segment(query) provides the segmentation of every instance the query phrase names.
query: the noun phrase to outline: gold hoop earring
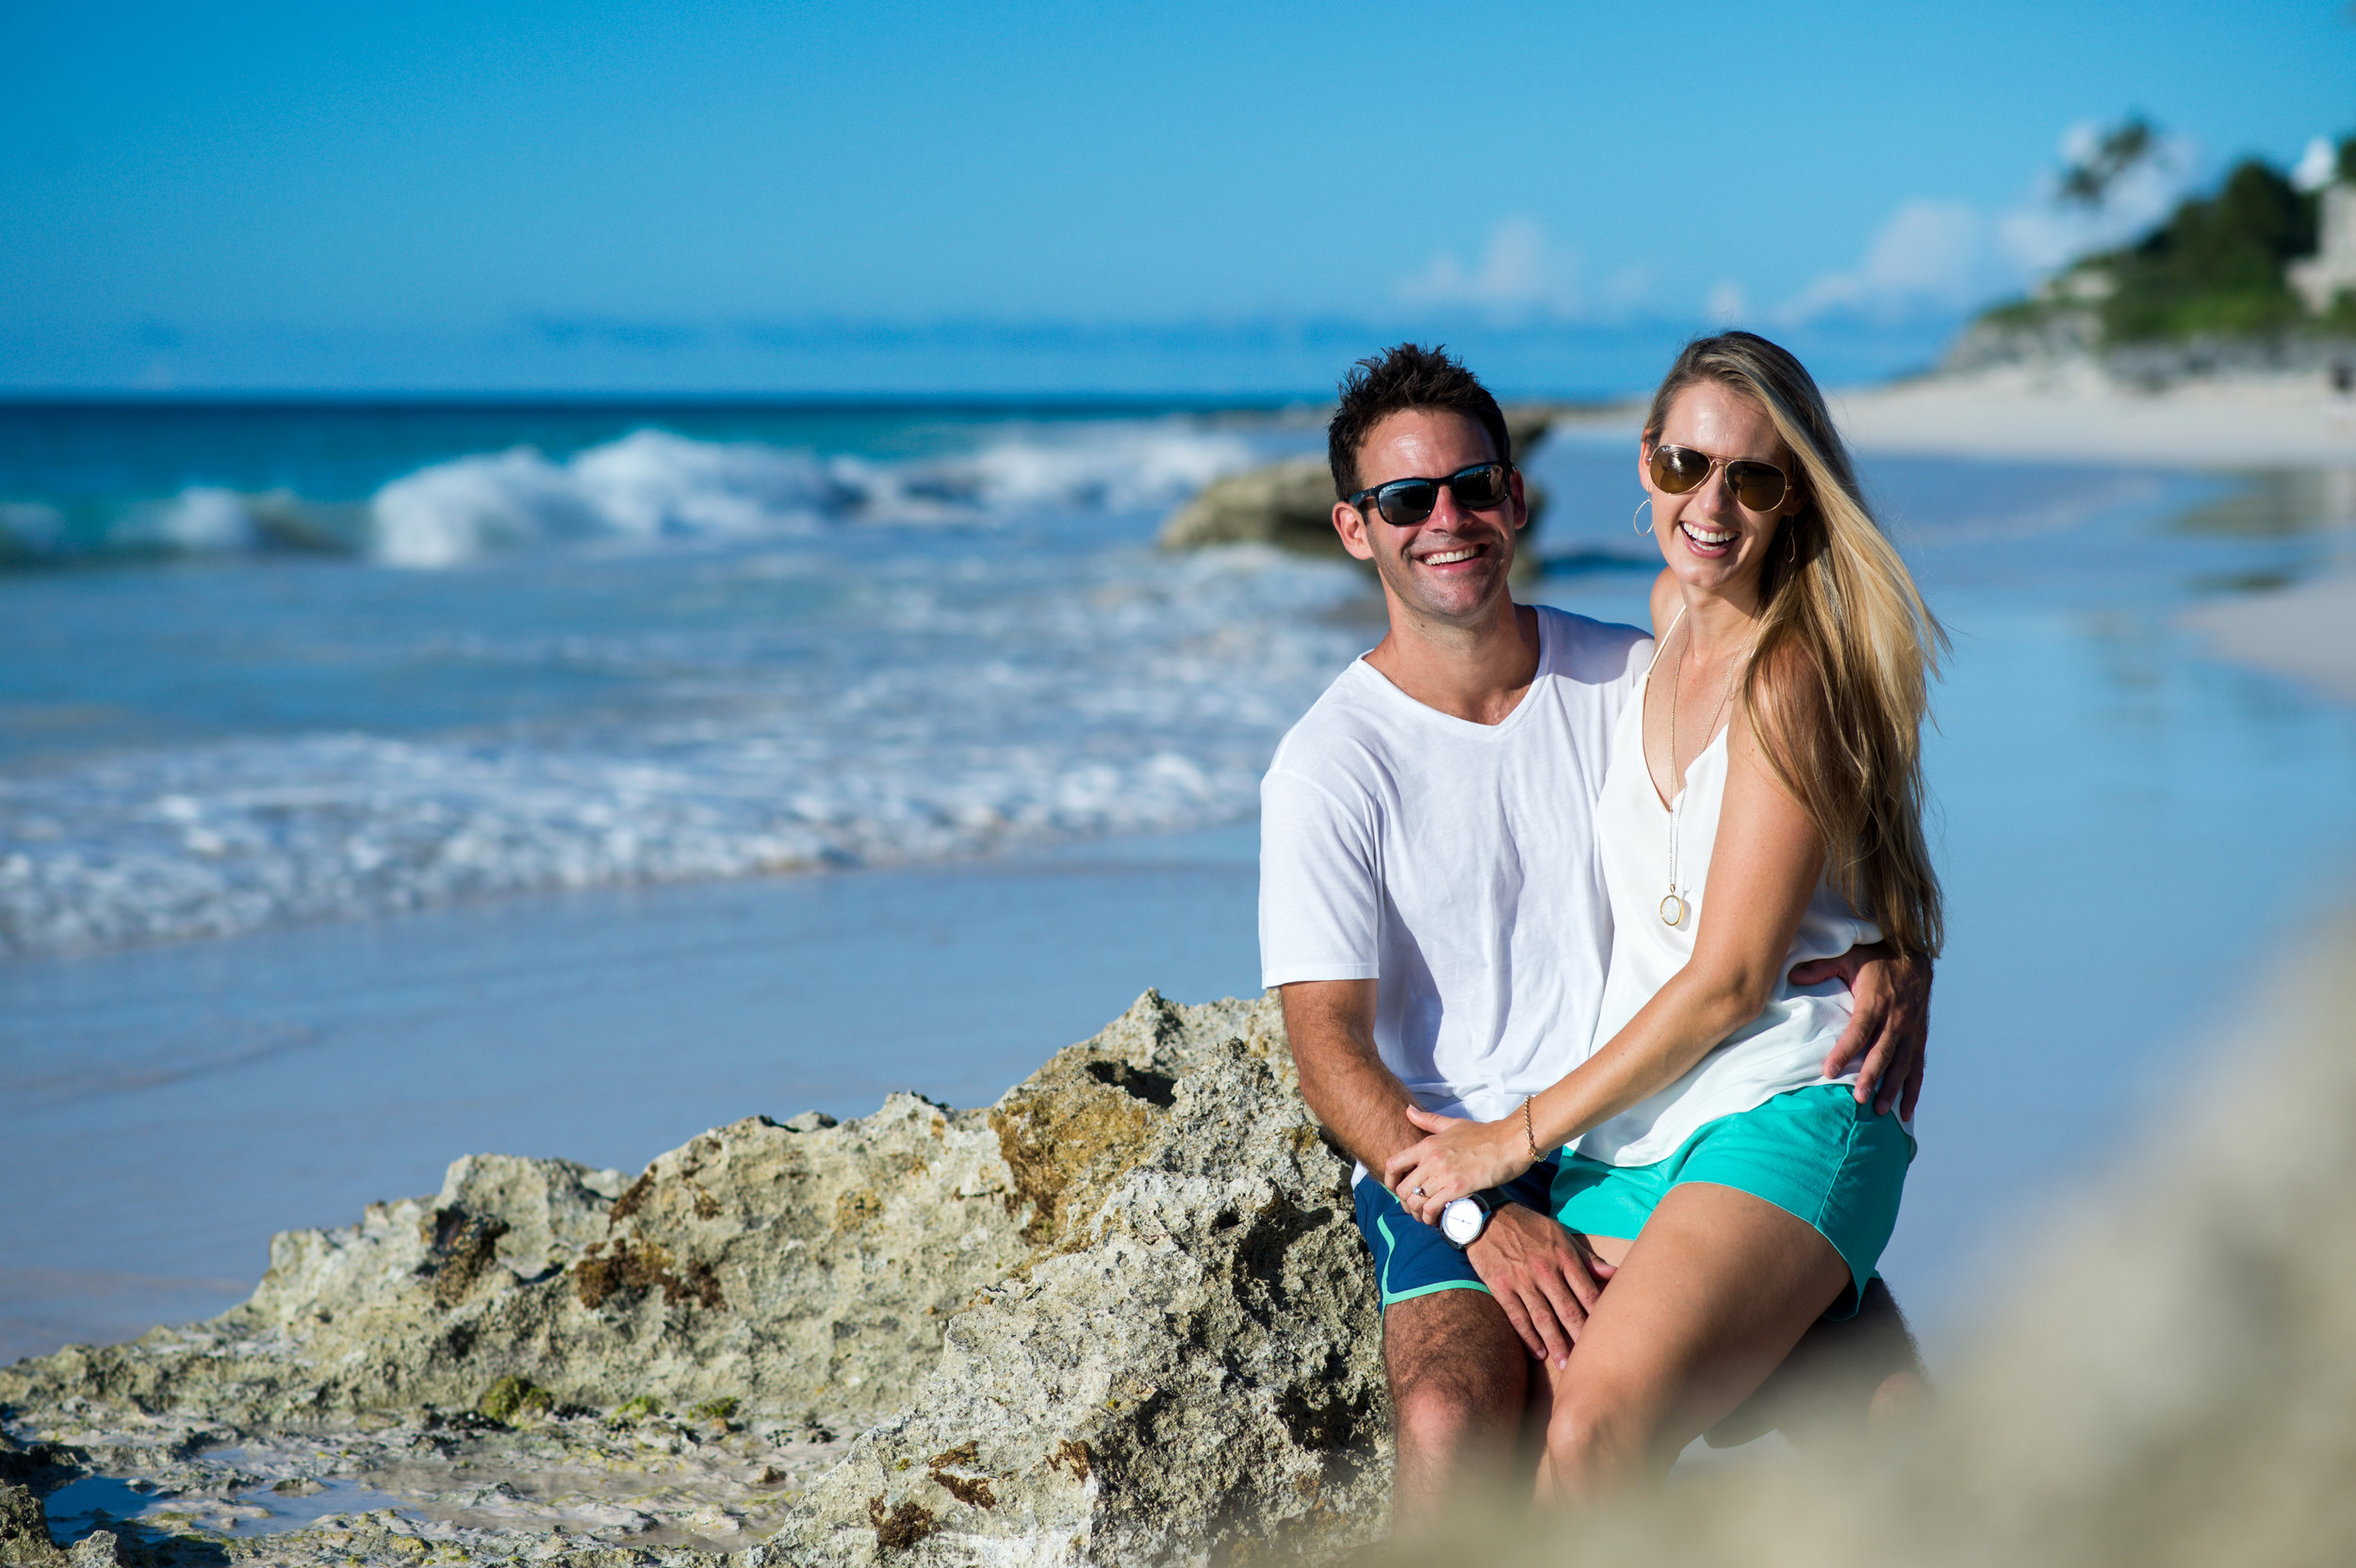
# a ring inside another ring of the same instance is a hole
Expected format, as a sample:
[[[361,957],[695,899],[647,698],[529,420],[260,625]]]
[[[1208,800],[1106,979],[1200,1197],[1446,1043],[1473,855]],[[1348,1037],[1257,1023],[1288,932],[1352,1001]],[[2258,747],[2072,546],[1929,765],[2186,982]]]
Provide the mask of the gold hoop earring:
[[[1649,535],[1654,531],[1648,520],[1645,526],[1636,527],[1635,518],[1652,505],[1652,498],[1648,494],[1639,504],[1631,517],[1632,531],[1641,535]]]
[[[1787,538],[1787,559],[1790,564],[1796,564],[1796,528],[1788,519],[1784,527]]]

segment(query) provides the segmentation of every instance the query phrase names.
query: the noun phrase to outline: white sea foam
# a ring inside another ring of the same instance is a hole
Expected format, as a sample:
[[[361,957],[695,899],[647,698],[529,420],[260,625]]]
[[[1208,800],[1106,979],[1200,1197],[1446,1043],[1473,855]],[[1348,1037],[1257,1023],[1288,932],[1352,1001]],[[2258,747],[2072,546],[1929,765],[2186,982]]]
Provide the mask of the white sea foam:
[[[487,627],[435,655],[502,664],[624,672],[646,697],[621,718],[578,716],[536,728],[417,737],[312,733],[111,758],[0,781],[0,951],[59,951],[230,932],[292,920],[392,912],[498,893],[966,856],[1018,841],[1188,827],[1249,814],[1272,744],[1359,645],[1327,612],[1364,590],[1354,572],[1245,548],[1171,559],[1143,549],[1038,550],[983,536],[973,553],[915,550],[877,561],[846,545],[782,543],[678,572],[650,592],[726,575],[754,596],[826,591],[772,625],[742,612],[704,627],[608,628],[561,637]]]
[[[1355,649],[1320,612],[1364,589],[1351,571],[1247,550],[1163,558],[1143,546],[1146,514],[1264,455],[1243,435],[1176,419],[999,426],[950,455],[894,462],[644,431],[557,459],[525,446],[434,463],[382,487],[363,510],[201,486],[125,511],[111,527],[121,548],[205,554],[345,546],[405,569],[505,560],[425,594],[406,575],[357,574],[331,584],[354,630],[264,598],[254,610],[303,705],[368,714],[374,732],[251,735],[237,701],[193,716],[243,739],[112,753],[0,780],[0,951],[63,951],[411,908],[495,893],[963,856],[1021,840],[1183,828],[1249,813],[1264,760],[1281,732]],[[281,666],[204,652],[180,677],[199,694],[236,689],[267,713]],[[610,556],[556,546],[675,539],[720,547]],[[199,613],[237,616],[241,580],[215,580]]]
[[[371,502],[372,553],[386,564],[417,567],[443,567],[494,549],[547,540],[601,537],[651,538],[668,534],[725,536],[808,528],[826,513],[828,489],[823,468],[809,456],[755,444],[699,442],[648,429],[556,463],[529,448],[457,459],[421,469],[382,488]]]
[[[253,498],[232,490],[210,486],[188,486],[172,498],[137,506],[113,531],[116,542],[137,548],[153,548],[189,554],[236,554],[254,549],[261,539]]]

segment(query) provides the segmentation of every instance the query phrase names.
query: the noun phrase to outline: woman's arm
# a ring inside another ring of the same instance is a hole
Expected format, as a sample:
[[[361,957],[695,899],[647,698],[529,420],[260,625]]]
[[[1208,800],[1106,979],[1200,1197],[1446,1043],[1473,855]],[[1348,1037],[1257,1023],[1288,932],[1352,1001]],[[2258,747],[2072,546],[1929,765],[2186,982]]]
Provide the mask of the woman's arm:
[[[1600,1051],[1530,1102],[1528,1131],[1519,1111],[1495,1123],[1464,1122],[1412,1110],[1409,1118],[1432,1135],[1386,1162],[1386,1183],[1412,1213],[1431,1223],[1448,1200],[1509,1179],[1532,1163],[1529,1148],[1559,1148],[1677,1081],[1737,1028],[1758,1016],[1775,992],[1792,942],[1824,872],[1825,848],[1808,814],[1777,779],[1750,724],[1738,715],[1728,731],[1728,775],[1693,957]],[[1771,678],[1772,701],[1790,702],[1813,682]]]

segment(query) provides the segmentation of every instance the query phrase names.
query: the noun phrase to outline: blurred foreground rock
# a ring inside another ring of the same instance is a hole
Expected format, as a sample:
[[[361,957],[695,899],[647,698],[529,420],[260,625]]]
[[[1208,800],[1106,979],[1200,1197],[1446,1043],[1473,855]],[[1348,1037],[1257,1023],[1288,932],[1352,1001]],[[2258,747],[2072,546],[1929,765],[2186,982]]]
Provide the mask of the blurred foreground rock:
[[[746,1119],[701,1135],[631,1179],[563,1162],[482,1155],[457,1161],[435,1197],[372,1206],[356,1227],[281,1234],[254,1297],[220,1318],[108,1348],[75,1348],[0,1370],[0,1400],[17,1432],[73,1445],[81,1467],[144,1482],[166,1499],[139,1517],[150,1552],[185,1557],[192,1543],[266,1560],[413,1560],[444,1545],[472,1558],[628,1547],[670,1559],[750,1546],[761,1563],[1197,1561],[1275,1539],[1337,1546],[1364,1539],[1386,1512],[1387,1424],[1368,1266],[1350,1217],[1348,1169],[1303,1115],[1274,1005],[1238,1001],[1174,1008],[1151,992],[1098,1037],[1061,1053],[986,1111],[955,1111],[903,1093],[860,1121]],[[238,1501],[265,1483],[292,1495],[362,1484],[409,1507],[285,1536],[240,1536],[263,1510]]]
[[[1284,461],[1216,480],[1170,514],[1157,536],[1161,548],[1174,550],[1240,543],[1267,544],[1296,552],[1348,559],[1333,526],[1333,482],[1326,459],[1322,455]],[[1524,466],[1558,416],[1552,408],[1524,405],[1504,410],[1516,465]],[[1530,515],[1523,539],[1533,539],[1546,503],[1545,491],[1525,478],[1525,495]],[[1537,554],[1525,544],[1516,555],[1516,577],[1533,575]]]

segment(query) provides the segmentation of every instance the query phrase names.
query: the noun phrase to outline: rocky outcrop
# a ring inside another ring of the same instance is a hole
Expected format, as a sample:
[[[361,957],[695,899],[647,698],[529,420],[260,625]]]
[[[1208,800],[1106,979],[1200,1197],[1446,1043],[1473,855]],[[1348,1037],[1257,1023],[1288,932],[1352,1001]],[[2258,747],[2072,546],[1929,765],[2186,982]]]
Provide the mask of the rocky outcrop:
[[[100,1468],[222,1500],[284,1470],[282,1489],[365,1478],[462,1531],[473,1556],[524,1551],[533,1537],[499,1522],[535,1506],[585,1545],[634,1540],[739,1546],[744,1529],[775,1530],[766,1562],[1192,1560],[1245,1541],[1356,1542],[1384,1514],[1388,1441],[1373,1292],[1349,1210],[1348,1163],[1327,1148],[1301,1107],[1277,1012],[1269,1002],[1173,1007],[1151,992],[1099,1036],[1061,1053],[986,1111],[957,1111],[903,1093],[859,1121],[746,1119],[706,1133],[632,1179],[560,1161],[477,1155],[455,1163],[434,1197],[376,1205],[346,1230],[281,1234],[254,1297],[221,1318],[106,1348],[75,1348],[0,1370],[0,1400],[19,1428],[82,1443]],[[620,1496],[634,1464],[649,1494],[694,1483],[695,1506]],[[239,1478],[207,1478],[205,1452],[242,1444]],[[483,1479],[502,1463],[542,1478],[498,1497]]]
[[[0,1374],[0,1399],[39,1403],[70,1392],[151,1410],[194,1412],[242,1426],[270,1426],[435,1406],[469,1409],[498,1379],[517,1376],[549,1392],[553,1404],[604,1408],[643,1396],[679,1407],[731,1396],[754,1412],[812,1404],[878,1414],[905,1400],[938,1351],[941,1320],[1028,1255],[1006,1166],[985,1112],[955,1113],[904,1093],[871,1117],[842,1128],[753,1118],[712,1131],[661,1157],[634,1181],[560,1161],[479,1155],[457,1161],[435,1197],[372,1205],[358,1226],[275,1237],[270,1269],[251,1300],[221,1317],[183,1331],[156,1330],[133,1346],[67,1351]]]
[[[1168,551],[1240,543],[1267,544],[1296,552],[1347,559],[1333,526],[1333,482],[1326,459],[1320,456],[1286,460],[1216,480],[1170,514],[1160,531],[1157,543]],[[1517,463],[1525,465],[1557,416],[1550,408],[1523,406],[1506,410],[1508,430]],[[1533,536],[1546,502],[1545,491],[1525,479],[1525,494],[1530,514],[1524,541]],[[1535,570],[1536,553],[1525,547],[1516,556],[1517,571]]]
[[[40,1495],[77,1471],[71,1459],[41,1445],[28,1449],[0,1433],[0,1568],[113,1568],[126,1556],[120,1536],[109,1530],[92,1530],[67,1549],[54,1541]]]
[[[1104,1198],[1065,1201],[1054,1249],[949,1323],[942,1362],[906,1411],[863,1437],[773,1543],[794,1562],[867,1563],[930,1541],[932,1560],[1102,1562],[1183,1561],[1290,1539],[1334,1544],[1364,1537],[1386,1511],[1387,1424],[1372,1292],[1350,1215],[1347,1170],[1300,1112],[1273,1010],[1232,1007],[1234,1036],[1208,1054],[1184,1049],[1182,1032],[1131,1047],[1124,1090],[1168,1095],[1163,1126],[1115,1181],[1099,1154],[1088,1166]]]

